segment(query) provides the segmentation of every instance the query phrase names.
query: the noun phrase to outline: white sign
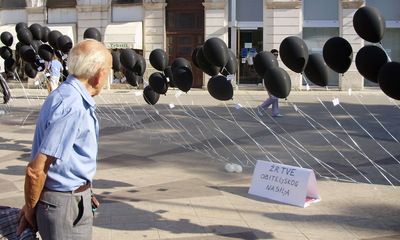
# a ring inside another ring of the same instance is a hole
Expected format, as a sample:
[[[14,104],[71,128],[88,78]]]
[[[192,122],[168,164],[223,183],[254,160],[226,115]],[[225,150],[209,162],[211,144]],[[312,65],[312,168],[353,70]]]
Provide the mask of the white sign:
[[[332,100],[333,106],[336,106],[340,104],[340,102],[338,98],[335,98]]]
[[[249,43],[244,43],[245,48],[252,48],[252,43],[251,42]]]
[[[250,188],[248,193],[254,195],[297,206],[306,207],[310,205],[311,203],[320,201],[321,199],[318,193],[315,175],[313,170],[275,163],[258,160],[254,171]]]

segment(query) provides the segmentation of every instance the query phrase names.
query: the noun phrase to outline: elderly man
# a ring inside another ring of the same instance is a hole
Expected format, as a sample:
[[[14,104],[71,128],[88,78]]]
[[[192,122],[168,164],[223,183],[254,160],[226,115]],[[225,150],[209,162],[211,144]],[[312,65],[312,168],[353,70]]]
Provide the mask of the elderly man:
[[[107,80],[112,64],[112,59],[111,55],[104,45],[94,40],[84,40],[76,45],[70,52],[67,65],[70,73],[66,81],[62,84],[47,97],[42,107],[38,118],[32,147],[31,160],[27,167],[25,181],[25,204],[21,212],[21,218],[17,233],[22,232],[28,224],[33,229],[37,228],[43,240],[52,239],[91,239],[93,216],[91,200],[91,183],[96,170],[99,125],[95,113],[95,102],[92,97],[99,94]]]

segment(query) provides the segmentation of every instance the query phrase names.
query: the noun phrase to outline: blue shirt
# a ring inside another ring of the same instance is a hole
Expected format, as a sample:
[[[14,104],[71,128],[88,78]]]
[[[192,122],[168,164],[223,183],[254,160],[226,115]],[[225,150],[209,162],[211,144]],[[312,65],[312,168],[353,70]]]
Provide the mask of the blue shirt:
[[[51,76],[59,77],[61,76],[61,72],[63,68],[62,64],[57,60],[55,59],[50,62],[50,70]]]
[[[71,191],[88,182],[92,182],[96,169],[96,161],[98,149],[99,124],[95,114],[95,104],[94,100],[80,81],[74,77],[70,75],[64,83],[62,84],[47,97],[41,109],[36,125],[32,148],[31,158],[33,159],[38,152],[55,157],[56,158],[49,168],[47,178],[45,183],[45,187],[51,190],[60,191]]]

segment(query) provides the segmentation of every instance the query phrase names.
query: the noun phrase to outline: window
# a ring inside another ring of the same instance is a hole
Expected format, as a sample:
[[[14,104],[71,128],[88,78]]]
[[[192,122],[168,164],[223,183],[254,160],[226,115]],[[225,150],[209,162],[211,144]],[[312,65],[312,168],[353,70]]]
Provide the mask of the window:
[[[77,0],[47,0],[46,2],[46,6],[49,8],[75,8],[77,4],[76,1]]]
[[[332,20],[338,20],[339,11],[339,7],[338,0],[323,0],[325,1],[317,0],[304,0],[303,3],[304,16],[304,20],[315,20],[319,21],[323,20],[327,21]]]
[[[322,54],[322,50],[324,45],[327,40],[335,36],[339,36],[339,4],[338,0],[327,0],[323,1],[317,0],[303,0],[303,15],[304,19],[303,24],[303,39],[306,43],[308,47],[310,53],[318,53]],[[339,82],[339,74],[335,72],[329,68],[329,73],[328,86],[338,86]],[[313,85],[312,82],[307,80],[308,85]],[[303,85],[307,84],[303,80]],[[327,8],[330,11],[326,11]]]
[[[337,28],[303,28],[303,38],[307,45],[309,52],[309,54],[314,53],[318,53],[322,54],[322,50],[324,45],[328,39],[335,36],[339,36],[339,29]],[[328,68],[329,76],[328,82],[328,86],[338,86],[339,78],[339,74]],[[312,81],[307,81],[308,85],[312,85]],[[307,83],[303,82],[304,86]]]
[[[400,44],[399,46],[400,38],[400,15],[399,11],[400,7],[400,1],[396,0],[366,0],[366,5],[371,6],[377,8],[386,21],[386,27],[384,35],[382,41],[382,45],[388,55],[392,61],[400,61]],[[364,81],[364,86],[379,86],[375,83],[367,80]],[[365,45],[373,44],[365,41]]]
[[[112,3],[113,4],[142,4],[143,2],[143,0],[113,0]]]
[[[1,1],[0,2],[0,8],[5,9],[13,9],[24,8],[26,7],[26,3],[25,0],[3,0]]]

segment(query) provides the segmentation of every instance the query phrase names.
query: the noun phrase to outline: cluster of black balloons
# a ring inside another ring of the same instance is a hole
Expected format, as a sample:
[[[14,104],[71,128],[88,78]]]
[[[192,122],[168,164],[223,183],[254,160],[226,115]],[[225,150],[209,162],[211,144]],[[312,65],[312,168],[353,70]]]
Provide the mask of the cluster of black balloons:
[[[204,44],[195,48],[192,53],[192,61],[196,67],[200,68],[203,72],[211,76],[210,80],[208,82],[207,88],[210,95],[216,99],[224,101],[233,99],[233,87],[231,83],[227,78],[227,75],[235,74],[237,71],[237,67],[238,65],[237,60],[233,52],[229,50],[225,42],[219,38],[214,38],[207,39]]]
[[[68,71],[66,67],[66,61],[69,51],[73,46],[73,42],[71,38],[57,30],[51,30],[46,26],[42,26],[37,23],[32,24],[29,26],[24,22],[20,22],[15,25],[15,30],[17,34],[18,43],[16,45],[16,57],[17,61],[13,58],[11,49],[9,48],[12,44],[14,40],[12,34],[8,32],[3,32],[1,35],[1,40],[5,46],[0,49],[1,55],[5,60],[5,67],[6,71],[14,71],[16,67],[16,63],[20,59],[22,59],[24,63],[24,71],[27,76],[31,78],[35,78],[38,72],[44,71],[46,67],[45,62],[51,62],[55,54],[60,60],[61,58],[64,69],[63,75],[68,76]],[[95,28],[87,28],[84,33],[84,38],[92,38],[101,41],[101,33]]]
[[[358,9],[354,15],[353,20],[353,25],[356,32],[361,38],[372,43],[379,43],[379,45],[367,45],[361,48],[357,53],[355,61],[358,72],[366,79],[379,84],[380,87],[384,93],[393,98],[400,100],[400,81],[395,81],[400,75],[400,63],[396,62],[390,62],[386,53],[383,49],[380,43],[383,37],[385,29],[385,20],[375,7],[365,6]],[[309,54],[307,46],[303,40],[295,36],[291,36],[284,39],[280,45],[280,53],[283,63],[291,70],[298,73],[303,73],[310,81],[319,86],[326,86],[328,82],[328,72],[329,68],[338,73],[344,74],[350,68],[353,58],[353,50],[350,44],[346,39],[339,37],[332,37],[324,44],[322,55],[318,53]],[[267,70],[264,74],[262,70],[268,69],[277,65],[270,55],[263,53],[257,54],[255,60],[255,67],[258,74],[263,77],[267,90],[274,95],[283,97],[289,92],[290,85],[282,70],[280,74],[276,71],[271,73]]]
[[[278,66],[277,56],[276,58],[271,52],[261,51],[255,56],[254,61],[254,67],[256,72],[260,77],[264,79],[264,85],[267,90],[273,95],[279,98],[285,98],[289,95],[291,88],[291,81],[289,76],[286,71]]]
[[[150,63],[154,68],[161,72],[155,72],[150,75],[149,80],[149,85],[145,89],[144,93],[144,97],[147,103],[154,105],[158,100],[160,94],[166,94],[169,87],[176,87],[184,92],[188,92],[191,88],[193,84],[193,78],[192,67],[190,63],[187,59],[181,57],[174,59],[170,66],[168,66],[168,57],[165,51],[161,49],[154,49],[150,54],[149,59]]]
[[[7,32],[3,32],[0,37],[1,38],[1,42],[6,46],[1,47],[0,50],[0,55],[4,60],[5,71],[8,72],[14,72],[15,68],[15,61],[13,57],[13,53],[10,47],[12,45],[13,41],[13,37],[11,33]]]
[[[357,10],[353,18],[354,29],[361,38],[372,43],[379,43],[379,45],[367,45],[360,49],[355,60],[357,69],[363,77],[373,82],[378,83],[382,91],[388,96],[395,99],[400,100],[400,62],[391,62],[386,53],[383,49],[381,43],[385,30],[385,20],[377,8],[366,6]]]
[[[123,73],[125,77],[127,82],[132,86],[136,87],[139,83],[143,82],[143,76],[146,69],[146,62],[143,56],[137,53],[132,49],[122,49],[121,52],[115,51],[111,51],[113,62],[113,70],[117,72],[119,71]]]

